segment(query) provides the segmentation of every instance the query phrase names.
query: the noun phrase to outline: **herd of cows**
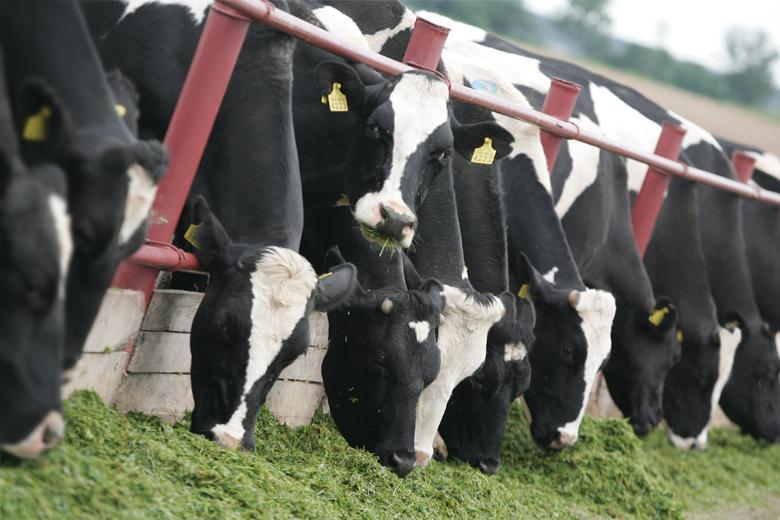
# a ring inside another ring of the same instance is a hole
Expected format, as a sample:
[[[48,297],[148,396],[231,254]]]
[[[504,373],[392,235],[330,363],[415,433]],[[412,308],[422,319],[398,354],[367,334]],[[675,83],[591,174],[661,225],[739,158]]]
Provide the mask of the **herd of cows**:
[[[553,170],[549,172],[536,127],[450,98],[447,81],[491,92],[520,105],[540,108],[553,76],[584,85],[571,121],[651,152],[665,120],[687,129],[681,161],[734,180],[729,154],[737,145],[718,138],[631,89],[569,63],[535,55],[482,30],[430,13],[417,14],[451,28],[437,75],[416,70],[391,78],[256,23],[250,27],[175,236],[175,244],[193,251],[211,276],[191,330],[192,430],[228,447],[254,448],[254,419],[278,375],[309,346],[309,317],[314,310],[328,311],[330,343],[321,371],[333,420],[349,444],[366,448],[400,477],[428,463],[434,452],[463,460],[491,475],[499,469],[501,442],[511,403],[522,394],[530,412],[532,437],[543,447],[561,449],[574,444],[597,373],[602,372],[611,395],[638,435],[645,435],[664,418],[672,444],[680,448],[705,449],[711,416],[718,404],[743,433],[772,442],[780,440],[780,275],[780,209],[682,179],[672,180],[644,258],[635,246],[629,213],[647,167],[573,140],[564,143]],[[0,13],[0,449],[21,458],[37,457],[63,438],[60,385],[76,362],[116,266],[140,246],[159,179],[167,167],[167,154],[161,144],[207,14],[208,0],[3,0]],[[397,0],[276,0],[276,6],[364,48],[401,60],[416,16]],[[780,159],[753,149],[758,166],[753,183],[780,192]]]

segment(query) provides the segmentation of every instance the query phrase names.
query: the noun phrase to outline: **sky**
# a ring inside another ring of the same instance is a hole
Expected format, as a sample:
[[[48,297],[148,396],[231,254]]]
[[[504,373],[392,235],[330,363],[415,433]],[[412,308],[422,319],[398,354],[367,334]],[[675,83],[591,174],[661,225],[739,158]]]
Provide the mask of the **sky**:
[[[770,36],[776,49],[780,49],[780,0],[774,0],[672,0],[611,0],[609,13],[612,19],[611,34],[615,37],[647,45],[665,47],[673,56],[698,62],[716,70],[723,70],[728,62],[725,46],[725,35],[731,27],[738,26],[750,29],[764,29]],[[530,10],[540,14],[553,15],[561,11],[567,4],[566,0],[523,0],[524,5]],[[775,62],[774,71],[775,83],[780,85],[780,64]]]

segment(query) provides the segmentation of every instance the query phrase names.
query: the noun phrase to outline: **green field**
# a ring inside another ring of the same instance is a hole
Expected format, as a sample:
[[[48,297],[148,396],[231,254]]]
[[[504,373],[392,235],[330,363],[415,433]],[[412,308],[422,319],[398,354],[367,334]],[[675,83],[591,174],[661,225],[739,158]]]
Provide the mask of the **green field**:
[[[279,425],[267,411],[261,413],[257,426],[258,450],[254,453],[228,451],[187,432],[186,423],[171,427],[153,418],[132,414],[127,417],[104,405],[94,393],[80,392],[66,402],[67,437],[64,445],[41,461],[20,463],[7,458],[0,458],[0,519],[50,518],[283,517],[314,518],[358,517],[367,518],[522,517],[526,518],[637,517],[677,517],[737,509],[750,503],[753,511],[777,506],[780,495],[780,446],[766,446],[729,431],[714,431],[708,452],[679,452],[669,446],[659,431],[640,443],[622,420],[585,420],[577,447],[558,453],[548,453],[533,445],[520,406],[512,411],[499,474],[490,478],[461,463],[437,463],[402,480],[378,465],[369,453],[347,447],[328,416],[319,416],[311,426],[295,430]]]

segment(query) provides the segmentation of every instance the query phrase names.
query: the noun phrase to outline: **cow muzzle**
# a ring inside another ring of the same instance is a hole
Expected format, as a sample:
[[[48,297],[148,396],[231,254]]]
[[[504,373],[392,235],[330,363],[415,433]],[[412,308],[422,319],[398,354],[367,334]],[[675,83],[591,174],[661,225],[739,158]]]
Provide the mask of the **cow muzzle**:
[[[403,202],[395,201],[384,201],[366,200],[360,199],[356,205],[355,210],[355,217],[361,227],[362,232],[365,238],[384,247],[398,247],[407,248],[411,246],[417,226],[417,218]]]
[[[33,459],[38,457],[47,451],[54,448],[60,443],[64,436],[64,420],[59,412],[51,411],[44,418],[25,439],[17,443],[0,445],[0,449],[20,459]]]
[[[415,452],[404,450],[396,450],[387,453],[380,457],[380,463],[387,467],[397,475],[402,478],[409,474],[415,466]]]

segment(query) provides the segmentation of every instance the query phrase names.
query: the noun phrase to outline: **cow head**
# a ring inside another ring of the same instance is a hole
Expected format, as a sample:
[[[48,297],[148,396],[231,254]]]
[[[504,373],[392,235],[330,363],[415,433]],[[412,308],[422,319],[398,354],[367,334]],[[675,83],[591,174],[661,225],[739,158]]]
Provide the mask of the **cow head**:
[[[500,466],[500,450],[510,404],[527,389],[531,378],[531,368],[528,354],[534,342],[533,330],[535,322],[535,315],[533,304],[527,298],[517,299],[512,294],[506,293],[500,296],[506,310],[503,318],[490,329],[487,341],[487,354],[484,365],[474,374],[459,384],[454,390],[439,428],[439,432],[446,444],[448,455],[465,461],[487,474],[494,474]]]
[[[680,361],[669,370],[664,384],[663,395],[663,406],[664,416],[668,425],[668,435],[673,445],[681,449],[693,448],[702,450],[706,448],[709,424],[712,412],[716,407],[722,391],[730,375],[736,349],[741,339],[741,331],[734,327],[730,329],[720,328],[719,333],[711,333],[705,330],[684,332],[678,330],[677,337],[681,344],[682,352]]]
[[[644,436],[662,419],[663,391],[664,381],[669,370],[680,358],[681,352],[679,343],[676,338],[677,311],[668,298],[660,297],[650,313],[626,311],[622,319],[616,319],[612,336],[616,346],[612,351],[611,357],[604,370],[604,374],[610,394],[621,412],[627,417],[637,435]]]
[[[409,473],[415,465],[414,442],[416,406],[422,389],[434,380],[440,368],[440,353],[436,343],[435,332],[445,304],[442,285],[434,280],[421,281],[411,276],[406,279],[409,288],[387,287],[374,290],[357,290],[345,309],[329,313],[330,344],[322,366],[323,379],[331,413],[338,428],[350,445],[365,448],[376,454],[380,462],[402,477]],[[331,249],[328,262],[340,261],[338,255]]]
[[[756,438],[764,439],[773,443],[780,439],[780,360],[780,344],[777,344],[766,324],[756,324],[751,326],[740,319],[739,327],[742,332],[742,341],[737,349],[730,377],[723,390],[720,401],[721,406],[728,417],[739,426],[742,431]]]
[[[73,256],[68,273],[66,289],[66,330],[64,368],[72,368],[79,359],[83,345],[113,275],[120,261],[135,251],[142,241],[149,212],[156,193],[157,183],[167,168],[168,156],[164,148],[157,142],[137,141],[128,134],[119,138],[107,129],[105,135],[77,128],[67,116],[60,119],[49,117],[42,121],[42,133],[47,139],[23,139],[23,153],[32,164],[39,164],[46,159],[46,143],[56,138],[59,142],[58,164],[66,171],[68,188],[67,192],[74,246]],[[56,97],[45,85],[32,82],[23,101],[28,116],[22,115],[22,123],[26,126],[43,111],[52,114],[61,113]],[[135,113],[135,107],[128,105],[134,100],[129,82],[115,80],[112,84],[117,88],[116,97],[124,100],[124,116]],[[108,106],[110,119],[119,117],[116,106]],[[121,133],[128,133],[127,128],[117,121]]]
[[[453,149],[467,158],[490,137],[497,152],[496,159],[505,156],[513,139],[507,131],[492,121],[463,125],[456,120],[451,110],[447,84],[434,75],[418,71],[406,72],[390,80],[382,79],[371,85],[366,85],[356,71],[348,65],[336,62],[318,64],[315,74],[323,95],[328,95],[336,82],[361,118],[352,152],[357,163],[350,171],[346,193],[365,238],[384,245],[399,245],[406,249],[412,244],[417,224],[416,212],[433,180],[448,164]]]
[[[297,253],[280,247],[266,247],[233,243],[217,219],[211,212],[204,198],[200,196],[194,200],[192,221],[196,227],[191,238],[197,245],[197,255],[203,267],[210,271],[209,286],[193,320],[190,344],[192,357],[191,378],[194,403],[191,431],[207,436],[225,447],[255,449],[254,426],[257,413],[280,372],[309,346],[309,316],[313,309],[328,310],[346,301],[355,286],[356,268],[351,264],[338,265],[328,276],[318,279],[311,265]]]
[[[72,250],[72,241],[65,197],[63,172],[46,161],[57,153],[57,138],[62,116],[57,109],[49,113],[50,137],[37,143],[42,163],[28,169],[17,154],[16,138],[4,90],[4,85],[0,84],[0,296],[0,431],[0,449],[20,458],[32,458],[57,445],[64,433],[60,396],[62,349],[64,326],[64,282]],[[4,81],[2,60],[0,60],[0,82]]]
[[[615,314],[615,300],[609,292],[591,289],[581,291],[561,288],[543,278],[524,255],[520,255],[517,268],[518,278],[528,284],[526,289],[534,304],[536,312],[535,344],[530,356],[532,371],[531,383],[524,396],[531,415],[531,433],[536,442],[547,448],[559,449],[575,444],[591,388],[597,373],[609,356],[611,348],[610,332]]]

